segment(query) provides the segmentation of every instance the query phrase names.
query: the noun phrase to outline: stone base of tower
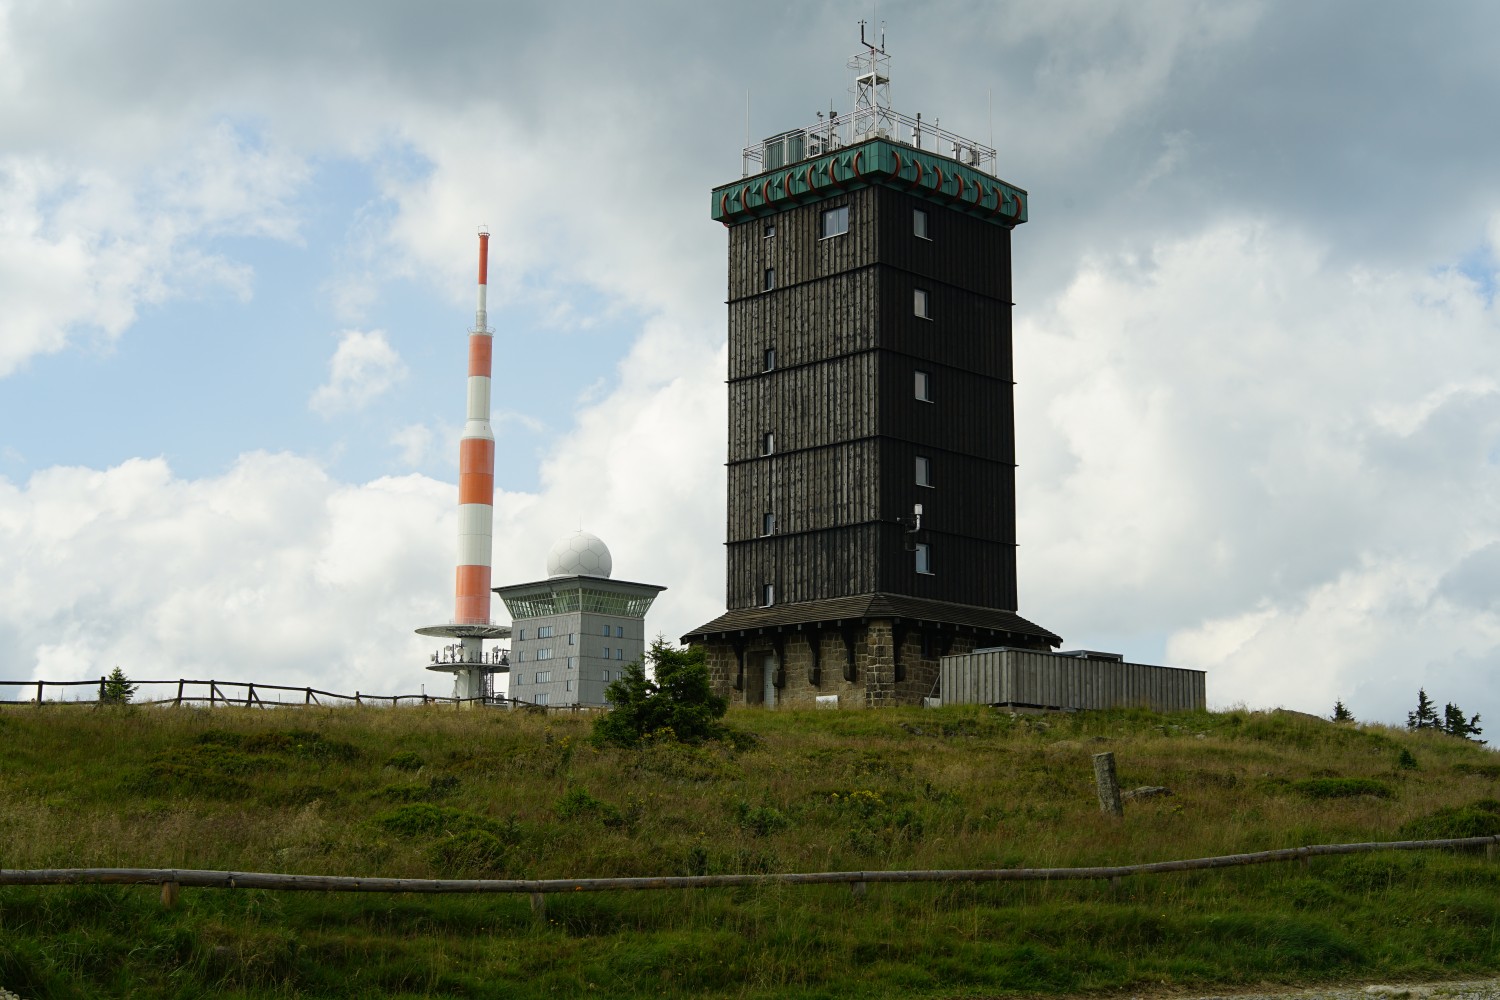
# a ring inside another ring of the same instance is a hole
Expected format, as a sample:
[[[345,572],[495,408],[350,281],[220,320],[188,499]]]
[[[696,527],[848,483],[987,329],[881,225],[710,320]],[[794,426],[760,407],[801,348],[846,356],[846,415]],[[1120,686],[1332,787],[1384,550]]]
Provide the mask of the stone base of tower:
[[[940,657],[1000,644],[1046,652],[1062,642],[1059,637],[1010,612],[890,595],[875,594],[730,612],[682,638],[686,644],[704,647],[713,690],[734,704],[811,708],[821,704],[846,708],[920,704],[923,698],[937,695]]]

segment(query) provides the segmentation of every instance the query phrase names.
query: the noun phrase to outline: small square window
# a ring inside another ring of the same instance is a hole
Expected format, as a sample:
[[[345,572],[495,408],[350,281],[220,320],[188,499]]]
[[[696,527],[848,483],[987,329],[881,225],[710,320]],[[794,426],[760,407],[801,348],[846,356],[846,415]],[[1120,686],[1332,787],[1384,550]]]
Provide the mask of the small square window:
[[[843,206],[826,210],[821,215],[821,238],[828,238],[834,236],[846,234],[849,228],[849,206]]]
[[[762,442],[762,455],[770,455],[774,453],[775,449],[774,432],[767,432],[763,435]]]
[[[762,606],[772,606],[775,602],[775,591],[774,584],[770,583],[765,583],[762,588]]]
[[[607,637],[611,634],[610,626],[606,625],[602,626],[602,634]]]
[[[773,346],[766,349],[763,353],[763,371],[773,371],[776,367],[776,348]]]
[[[918,288],[914,290],[914,314],[918,317],[926,319],[931,319],[930,303],[930,297],[929,292],[925,289]]]
[[[763,238],[773,238],[776,234],[776,224],[773,222],[765,222],[763,230]]]
[[[930,545],[926,543],[917,543],[915,549],[915,565],[917,574],[929,575],[933,573],[931,560]]]
[[[922,239],[930,239],[928,224],[928,213],[922,209],[914,209],[913,214],[913,231],[915,236]]]
[[[623,648],[616,648],[614,658],[616,660],[623,660]]]
[[[762,535],[767,536],[774,534],[776,530],[776,517],[774,512],[767,512],[763,514]]]
[[[930,373],[917,369],[914,373],[914,395],[917,400],[932,402]]]
[[[765,291],[773,290],[776,286],[776,274],[774,268],[767,268],[764,272],[764,282],[763,287]]]
[[[929,487],[933,485],[931,475],[931,464],[929,458],[925,456],[916,456],[915,461],[915,481],[916,485]]]
[[[623,638],[624,634],[623,626],[615,626],[615,634],[616,638]]]

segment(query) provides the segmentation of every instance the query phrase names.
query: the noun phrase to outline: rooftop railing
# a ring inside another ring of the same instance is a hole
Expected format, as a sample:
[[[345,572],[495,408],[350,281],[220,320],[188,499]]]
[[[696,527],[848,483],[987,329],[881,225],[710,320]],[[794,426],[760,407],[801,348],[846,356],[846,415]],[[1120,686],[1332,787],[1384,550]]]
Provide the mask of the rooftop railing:
[[[994,177],[996,166],[996,151],[990,147],[943,129],[934,122],[924,122],[920,114],[913,118],[892,111],[882,110],[876,115],[844,116],[833,114],[814,125],[781,133],[742,149],[742,177],[781,167],[876,138],[883,138],[921,150],[952,158]]]

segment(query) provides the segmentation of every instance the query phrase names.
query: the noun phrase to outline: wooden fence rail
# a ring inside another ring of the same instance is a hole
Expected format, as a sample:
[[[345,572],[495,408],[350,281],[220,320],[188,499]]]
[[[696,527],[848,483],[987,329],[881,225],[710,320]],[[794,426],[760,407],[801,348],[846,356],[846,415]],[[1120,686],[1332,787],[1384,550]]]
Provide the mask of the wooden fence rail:
[[[1117,880],[1128,876],[1217,869],[1268,863],[1304,861],[1314,857],[1392,851],[1486,847],[1490,858],[1495,855],[1500,835],[1451,839],[1319,845],[1233,855],[1130,865],[1068,868],[876,871],[565,879],[486,879],[460,880],[384,878],[169,869],[72,869],[0,870],[0,885],[50,885],[83,884],[162,885],[164,900],[175,899],[178,887],[337,892],[415,893],[522,893],[531,895],[534,905],[544,894],[636,890],[695,889],[774,885],[848,884],[859,890],[869,883],[928,883],[1093,880]]]
[[[198,704],[271,708],[326,704],[322,699],[355,704],[396,707],[401,704],[459,704],[460,699],[422,694],[387,696],[356,692],[351,695],[311,688],[251,682],[187,679],[131,680],[138,691],[151,686],[176,688],[175,696],[132,699],[131,703],[138,705],[171,705]],[[12,687],[35,692],[33,697],[22,700],[0,700],[0,705],[99,704],[107,701],[105,694],[107,678],[102,677],[97,680],[73,681],[51,681],[37,680],[15,681],[0,680],[0,689]],[[49,702],[44,699],[48,688],[96,687],[97,695],[92,698],[59,699]],[[295,700],[265,699],[262,692],[289,692],[299,697]],[[204,689],[204,694],[192,694],[189,687]],[[505,699],[497,697],[488,701],[499,703]],[[463,699],[469,703],[487,699]]]

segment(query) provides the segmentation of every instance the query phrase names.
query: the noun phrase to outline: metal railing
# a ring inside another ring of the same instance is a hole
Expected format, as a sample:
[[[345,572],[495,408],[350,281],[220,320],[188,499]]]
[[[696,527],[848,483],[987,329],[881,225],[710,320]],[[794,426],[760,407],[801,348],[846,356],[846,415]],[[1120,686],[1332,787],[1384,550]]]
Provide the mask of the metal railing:
[[[877,123],[881,127],[856,133],[854,116],[839,117],[836,112],[814,125],[782,133],[745,147],[742,151],[742,176],[747,176],[826,154],[841,148],[876,138],[886,138],[918,149],[954,158],[994,177],[996,168],[996,149],[940,128],[935,122],[924,122],[920,114],[913,118],[891,111],[882,111]]]

